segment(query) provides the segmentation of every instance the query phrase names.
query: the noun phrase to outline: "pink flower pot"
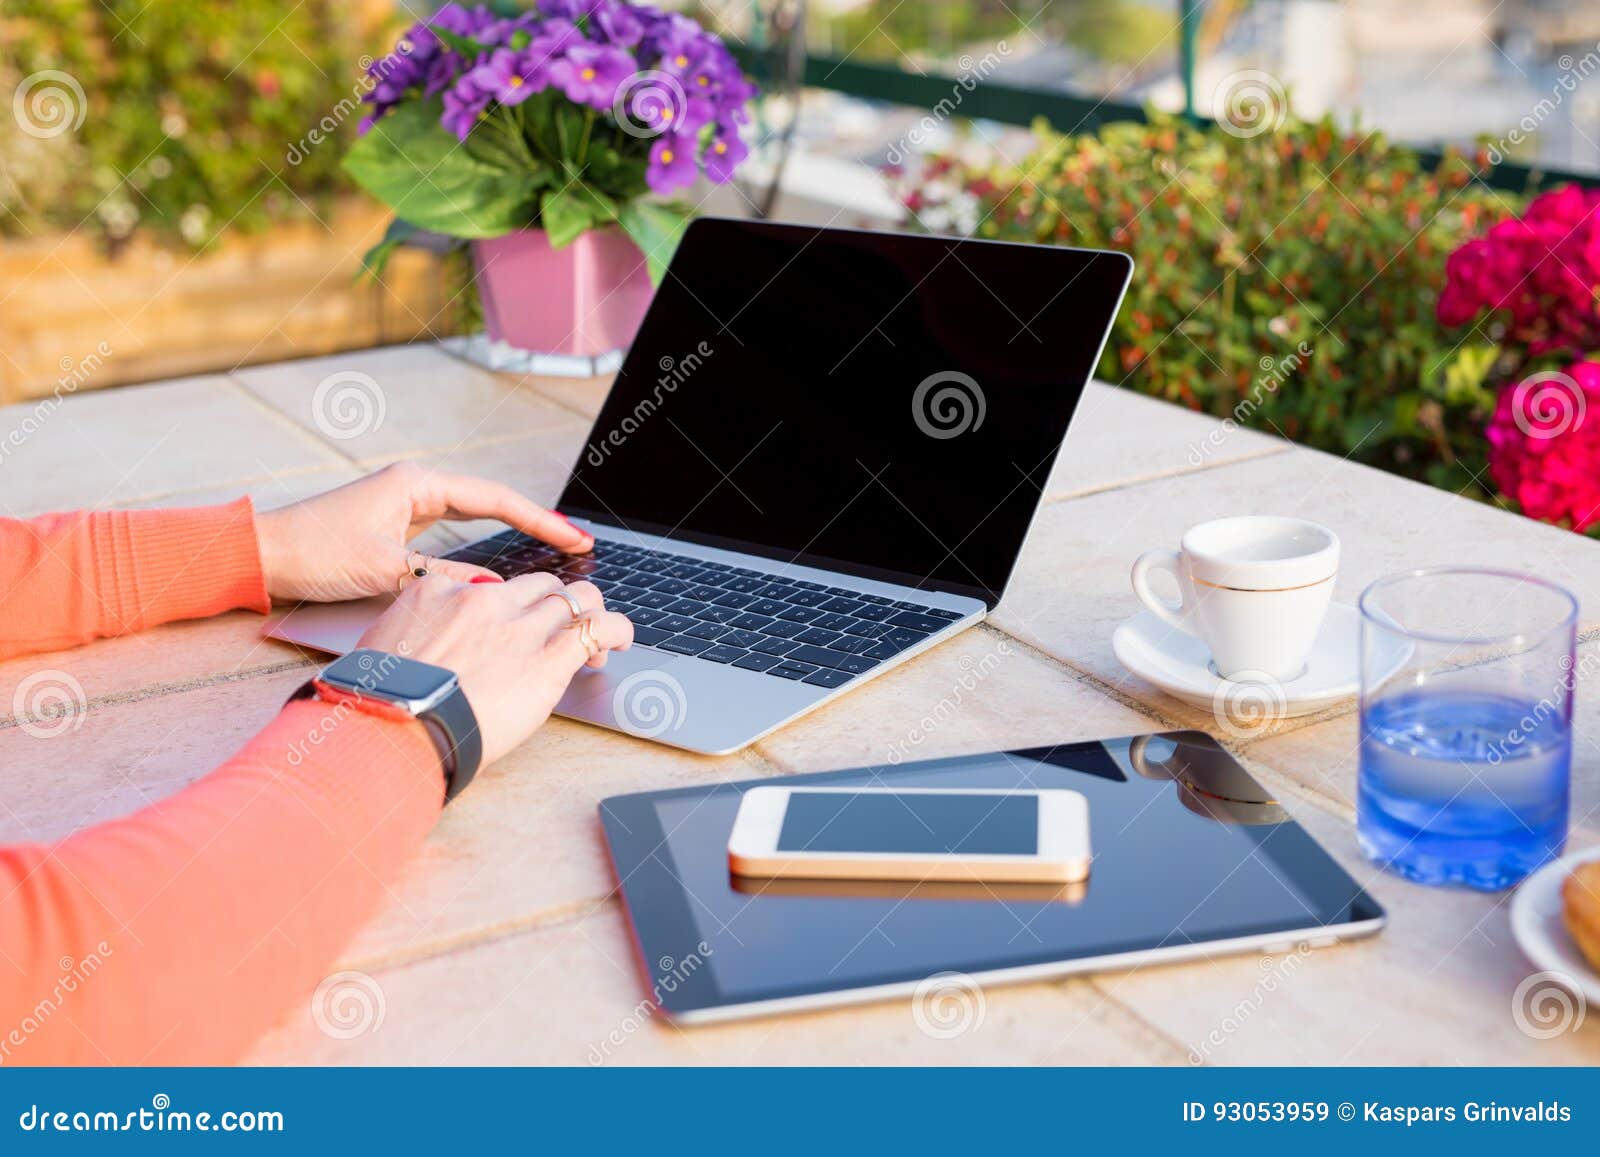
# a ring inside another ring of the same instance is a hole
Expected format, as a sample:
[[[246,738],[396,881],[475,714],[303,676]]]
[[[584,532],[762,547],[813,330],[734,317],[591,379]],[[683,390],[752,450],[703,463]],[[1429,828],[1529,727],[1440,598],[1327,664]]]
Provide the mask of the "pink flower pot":
[[[473,257],[486,326],[490,338],[533,353],[595,358],[628,348],[654,292],[642,253],[620,228],[588,231],[562,250],[552,249],[543,230],[527,230],[473,243]]]

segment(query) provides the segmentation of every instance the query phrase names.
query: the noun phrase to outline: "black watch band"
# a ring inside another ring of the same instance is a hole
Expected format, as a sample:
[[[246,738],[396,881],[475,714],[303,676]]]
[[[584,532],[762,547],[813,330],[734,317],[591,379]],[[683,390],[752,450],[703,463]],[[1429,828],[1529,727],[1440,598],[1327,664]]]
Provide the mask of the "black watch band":
[[[445,695],[426,709],[414,713],[393,696],[386,695],[381,684],[364,683],[359,689],[338,686],[330,677],[326,699],[389,718],[414,718],[423,724],[440,757],[446,779],[445,803],[453,800],[472,781],[482,762],[482,741],[476,718],[464,693],[457,684]],[[301,686],[290,698],[290,702],[319,696],[319,680],[331,675],[352,656],[346,656]],[[384,655],[385,662],[361,664],[368,671],[410,661]],[[426,668],[447,675],[439,668]],[[367,655],[383,655],[379,651]]]

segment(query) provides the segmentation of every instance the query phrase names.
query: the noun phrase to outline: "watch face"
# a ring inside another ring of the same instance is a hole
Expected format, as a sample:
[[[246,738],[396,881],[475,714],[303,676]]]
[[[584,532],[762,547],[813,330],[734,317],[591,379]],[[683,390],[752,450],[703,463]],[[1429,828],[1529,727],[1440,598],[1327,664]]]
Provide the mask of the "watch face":
[[[322,682],[344,690],[419,706],[437,701],[457,683],[454,673],[444,668],[371,649],[358,649],[340,658],[323,671],[319,677]]]

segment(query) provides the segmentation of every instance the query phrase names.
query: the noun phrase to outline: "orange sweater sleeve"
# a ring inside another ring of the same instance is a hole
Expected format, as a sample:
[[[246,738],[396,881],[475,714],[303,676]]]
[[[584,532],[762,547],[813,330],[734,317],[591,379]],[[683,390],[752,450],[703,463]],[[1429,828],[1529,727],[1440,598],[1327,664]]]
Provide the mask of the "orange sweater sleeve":
[[[294,702],[225,765],[168,799],[54,844],[0,847],[0,1064],[122,1063],[181,1064],[231,1062],[313,991],[360,922],[372,914],[439,814],[445,785],[434,746],[420,724],[383,720],[317,701]],[[210,510],[52,516],[32,523],[0,522],[0,583],[25,559],[19,579],[7,587],[4,621],[19,613],[32,616],[26,632],[7,635],[8,653],[266,601],[248,503]],[[204,549],[204,571],[195,569],[196,549]]]
[[[31,520],[0,519],[0,658],[77,645],[98,637],[128,633],[173,620],[202,617],[241,607],[266,612],[270,605],[261,569],[251,501],[247,497],[226,505],[206,508],[50,514]]]

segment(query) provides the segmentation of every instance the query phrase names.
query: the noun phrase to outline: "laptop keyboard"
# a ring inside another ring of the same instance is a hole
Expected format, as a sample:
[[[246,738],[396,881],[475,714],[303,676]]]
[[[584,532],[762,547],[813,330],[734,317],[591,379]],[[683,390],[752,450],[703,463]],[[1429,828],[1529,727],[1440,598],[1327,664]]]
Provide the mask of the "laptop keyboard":
[[[827,688],[837,688],[963,617],[957,612],[816,583],[782,578],[761,571],[600,539],[589,554],[569,556],[513,529],[445,556],[483,566],[504,577],[537,572],[555,573],[564,582],[587,580],[602,590],[608,609],[625,613],[634,623],[636,645]]]

